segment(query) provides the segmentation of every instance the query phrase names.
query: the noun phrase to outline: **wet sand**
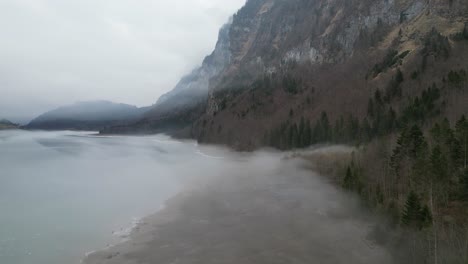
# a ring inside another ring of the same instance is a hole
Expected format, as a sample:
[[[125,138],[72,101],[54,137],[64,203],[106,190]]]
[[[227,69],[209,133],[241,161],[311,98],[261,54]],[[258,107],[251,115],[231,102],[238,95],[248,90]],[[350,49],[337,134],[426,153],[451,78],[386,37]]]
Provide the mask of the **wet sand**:
[[[373,242],[372,232],[375,221],[362,208],[355,197],[336,188],[322,177],[306,168],[304,162],[297,159],[285,159],[278,157],[269,167],[252,169],[246,166],[235,171],[226,170],[226,175],[200,183],[167,202],[165,209],[154,215],[144,219],[133,232],[128,241],[108,249],[91,254],[83,262],[89,264],[145,264],[156,263],[160,264],[211,263],[223,264],[298,263],[319,263],[323,264],[340,263],[393,263],[390,255],[385,249]]]

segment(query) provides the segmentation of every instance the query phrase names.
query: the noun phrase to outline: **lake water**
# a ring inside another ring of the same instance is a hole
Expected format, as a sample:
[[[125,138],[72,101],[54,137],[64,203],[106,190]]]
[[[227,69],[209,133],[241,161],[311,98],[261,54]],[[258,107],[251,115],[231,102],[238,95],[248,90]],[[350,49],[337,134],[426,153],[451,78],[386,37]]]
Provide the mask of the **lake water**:
[[[135,137],[96,137],[93,133],[77,132],[50,132],[0,131],[0,263],[11,264],[77,264],[87,252],[102,248],[122,240],[138,219],[158,210],[164,205],[164,201],[178,192],[187,178],[193,166],[199,166],[203,161],[214,157],[203,154],[193,142],[180,143],[163,136]]]
[[[229,245],[225,250],[237,252],[252,252],[250,246],[257,245],[256,253],[271,251],[271,256],[276,256],[275,243],[282,243],[279,249],[298,253],[302,258],[311,260],[302,263],[391,263],[387,252],[370,239],[375,221],[363,209],[355,197],[336,188],[307,168],[310,164],[298,159],[290,159],[290,154],[265,151],[250,153],[237,153],[221,147],[198,146],[194,141],[177,141],[164,136],[128,137],[100,137],[91,132],[50,132],[0,131],[0,264],[78,264],[88,252],[109,247],[125,240],[139,219],[154,213],[163,207],[166,200],[184,189],[189,198],[182,203],[184,221],[176,222],[175,231],[193,224],[198,228],[209,219],[219,219],[207,225],[207,230],[198,234],[203,238],[206,233],[217,234],[203,246],[211,249],[214,243]],[[180,236],[182,248],[170,255],[174,260],[181,256],[189,257],[185,243],[192,243],[195,249],[204,241],[197,239],[196,227],[188,237]],[[313,151],[328,153],[329,149],[318,149]],[[232,257],[241,258],[245,256],[232,253]],[[207,252],[202,250],[200,257],[206,257]],[[225,251],[217,249],[213,254]],[[335,254],[337,247],[341,254]]]

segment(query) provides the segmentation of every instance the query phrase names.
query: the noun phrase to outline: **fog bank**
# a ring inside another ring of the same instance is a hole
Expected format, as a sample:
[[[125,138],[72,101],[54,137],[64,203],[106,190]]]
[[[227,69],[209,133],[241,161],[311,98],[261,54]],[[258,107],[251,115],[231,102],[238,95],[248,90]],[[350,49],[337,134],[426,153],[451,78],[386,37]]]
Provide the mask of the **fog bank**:
[[[211,147],[202,147],[201,152],[207,160],[191,168],[189,173],[191,182],[185,192],[168,201],[164,210],[153,216],[146,218],[132,236],[132,240],[108,250],[102,251],[89,256],[86,263],[90,264],[157,263],[256,263],[393,263],[392,258],[387,250],[376,243],[372,235],[376,221],[362,207],[355,197],[336,188],[320,176],[306,168],[308,164],[298,159],[286,158],[284,153],[268,152],[264,151],[253,153],[233,153],[223,149]],[[336,148],[331,151],[340,151]]]

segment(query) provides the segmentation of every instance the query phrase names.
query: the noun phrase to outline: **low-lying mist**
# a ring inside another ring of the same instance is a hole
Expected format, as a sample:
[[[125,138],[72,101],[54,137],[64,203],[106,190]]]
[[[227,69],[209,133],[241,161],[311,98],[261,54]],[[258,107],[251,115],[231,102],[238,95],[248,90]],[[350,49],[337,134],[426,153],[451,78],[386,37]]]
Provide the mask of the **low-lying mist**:
[[[330,183],[323,177],[310,170],[310,162],[297,158],[293,158],[294,154],[263,150],[252,153],[237,153],[224,148],[209,146],[196,146],[193,150],[196,155],[184,161],[182,166],[173,168],[176,175],[184,175],[184,191],[169,200],[164,210],[144,220],[141,226],[132,234],[132,241],[92,255],[88,258],[87,263],[115,263],[209,263],[390,263],[394,263],[388,251],[374,242],[374,228],[377,222],[361,205],[356,197],[340,190]],[[311,151],[325,152],[350,151],[346,148],[335,147],[330,149],[323,148]],[[166,149],[167,156],[172,156],[171,151]],[[182,147],[191,143],[182,143]]]
[[[377,221],[367,213],[353,195],[343,192],[310,169],[310,161],[294,158],[294,154],[263,150],[251,153],[238,153],[222,147],[201,146],[191,141],[176,141],[164,136],[132,137],[98,137],[91,133],[0,131],[0,211],[9,213],[0,215],[0,263],[47,264],[78,263],[85,253],[128,238],[126,231],[133,219],[155,214],[141,220],[128,241],[89,256],[85,263],[231,263],[392,263],[390,253],[373,241],[372,232]],[[321,152],[342,150],[334,148],[314,150]],[[153,214],[164,205],[164,209]]]

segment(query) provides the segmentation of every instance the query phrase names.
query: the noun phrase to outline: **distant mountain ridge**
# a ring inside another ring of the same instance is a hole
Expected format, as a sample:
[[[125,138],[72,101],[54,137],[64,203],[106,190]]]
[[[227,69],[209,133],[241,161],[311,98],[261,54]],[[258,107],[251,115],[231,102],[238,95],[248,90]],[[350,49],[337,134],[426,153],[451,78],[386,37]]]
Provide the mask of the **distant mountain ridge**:
[[[15,129],[19,128],[19,125],[16,124],[6,119],[0,119],[0,130],[11,129]]]
[[[100,100],[102,101],[96,101],[78,102],[74,104],[60,107],[45,113],[32,120],[25,128],[30,129],[59,130],[67,129],[74,130],[101,130],[108,126],[113,126],[130,122],[133,122],[142,116],[142,115],[148,108],[139,108],[135,106],[126,104],[116,103]]]

